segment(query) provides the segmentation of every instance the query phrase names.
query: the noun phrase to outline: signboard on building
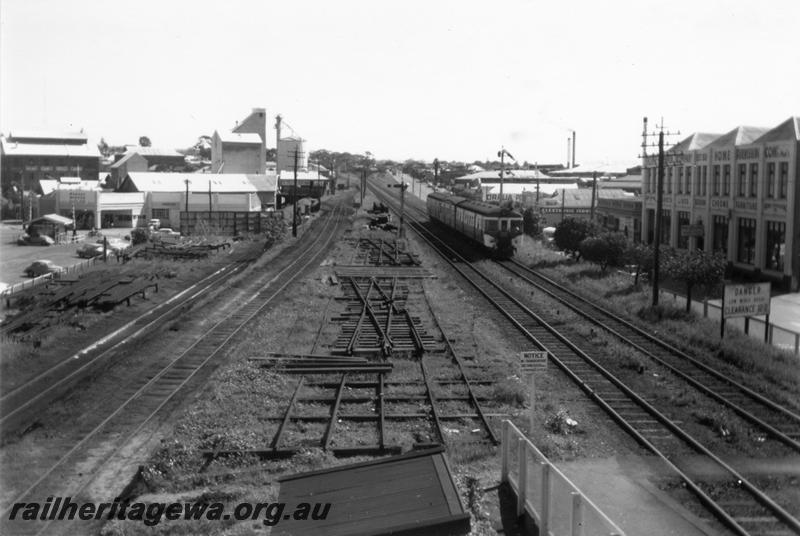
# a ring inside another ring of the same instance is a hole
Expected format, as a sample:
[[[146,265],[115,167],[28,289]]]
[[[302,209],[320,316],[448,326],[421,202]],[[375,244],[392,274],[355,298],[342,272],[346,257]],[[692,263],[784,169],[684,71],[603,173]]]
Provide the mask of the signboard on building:
[[[735,284],[725,285],[724,289],[723,306],[723,315],[725,319],[734,317],[761,316],[770,315],[771,282],[766,283],[742,284]]]
[[[704,237],[704,225],[701,223],[697,224],[681,225],[680,232],[682,237]]]

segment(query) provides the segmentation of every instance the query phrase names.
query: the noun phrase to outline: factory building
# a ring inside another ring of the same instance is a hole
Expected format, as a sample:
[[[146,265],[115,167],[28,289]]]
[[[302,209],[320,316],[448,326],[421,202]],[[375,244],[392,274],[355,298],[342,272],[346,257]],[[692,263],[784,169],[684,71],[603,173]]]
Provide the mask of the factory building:
[[[3,217],[27,218],[29,214],[22,214],[22,191],[42,194],[39,181],[66,176],[74,176],[86,180],[93,180],[97,178],[100,167],[101,155],[96,145],[88,143],[88,138],[83,132],[73,133],[31,132],[15,131],[4,137],[0,136],[0,186],[3,198],[9,202],[3,206]],[[33,217],[33,204],[23,207]]]
[[[793,291],[800,289],[800,236],[798,176],[800,172],[800,117],[792,117],[774,128],[738,127],[724,135],[696,133],[667,151],[663,186],[662,243],[681,249],[697,249],[722,252],[736,271],[761,279],[771,280]],[[643,160],[642,188],[644,201],[642,211],[643,238],[649,243],[654,242],[658,163],[657,155],[648,155]]]

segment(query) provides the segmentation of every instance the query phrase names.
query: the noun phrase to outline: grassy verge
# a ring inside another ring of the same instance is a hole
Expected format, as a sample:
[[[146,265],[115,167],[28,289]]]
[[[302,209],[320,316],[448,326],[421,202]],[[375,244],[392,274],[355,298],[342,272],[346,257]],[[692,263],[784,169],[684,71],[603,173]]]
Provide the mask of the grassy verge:
[[[797,365],[797,357],[790,352],[766,344],[735,329],[727,329],[725,338],[720,340],[718,322],[664,302],[655,309],[651,307],[651,292],[649,286],[634,286],[632,277],[627,274],[613,271],[601,276],[598,268],[586,262],[577,262],[529,239],[518,256],[521,262],[535,268],[548,277],[563,284],[585,298],[601,302],[602,306],[658,335],[671,344],[711,365],[719,368],[762,393],[766,393],[795,409],[800,408],[800,369]]]

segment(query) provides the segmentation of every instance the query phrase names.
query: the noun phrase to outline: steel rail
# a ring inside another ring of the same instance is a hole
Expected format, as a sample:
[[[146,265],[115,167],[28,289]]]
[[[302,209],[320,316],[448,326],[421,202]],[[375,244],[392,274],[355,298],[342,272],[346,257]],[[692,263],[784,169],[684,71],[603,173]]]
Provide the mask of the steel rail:
[[[176,387],[164,395],[159,395],[161,402],[152,410],[142,417],[138,425],[101,460],[74,495],[83,490],[91,481],[96,473],[103,467],[138,433],[162,410],[211,359],[219,353],[239,331],[259,314],[290,284],[294,282],[302,271],[295,268],[299,263],[304,267],[311,266],[325,247],[308,247],[299,254],[298,258],[284,268],[241,306],[240,310],[245,310],[245,319],[236,321],[237,325],[233,329],[222,326],[230,320],[230,316],[209,329],[204,337],[197,341],[169,363],[157,374],[124,401],[64,454],[23,491],[6,504],[13,504],[19,502],[41,484],[59,467],[116,417],[128,409],[131,404],[141,399],[143,394],[156,384],[186,356],[203,341],[209,338],[218,328],[222,330],[222,341],[214,344],[214,349],[198,364],[193,366]],[[332,227],[327,235],[321,234],[314,239],[313,246],[320,242],[326,245],[330,243],[335,235],[343,218],[341,208],[337,206],[327,224]],[[282,276],[288,273],[291,268],[295,272],[277,288],[251,312],[246,308]],[[0,518],[7,518],[8,509],[4,509],[0,514]],[[128,410],[127,414],[134,413]]]
[[[31,378],[23,384],[0,396],[0,406],[5,410],[0,420],[0,427],[8,431],[10,422],[27,409],[48,399],[59,389],[64,389],[88,370],[116,350],[155,328],[166,319],[174,319],[175,312],[184,308],[199,298],[203,297],[228,279],[246,268],[247,264],[237,261],[223,267],[155,307],[145,312],[118,329],[72,355],[65,360]],[[129,332],[144,320],[148,321],[134,332],[99,353],[73,370],[68,371],[53,382],[43,386],[36,385],[67,368],[93,351]],[[35,389],[35,394],[26,396],[24,401],[6,411],[6,406],[15,398]],[[154,313],[157,317],[149,318]]]
[[[342,374],[340,383],[335,396],[335,401],[331,410],[331,414],[322,440],[322,448],[327,451],[331,438],[335,428],[338,413],[343,393],[347,378],[347,372],[342,373]]]
[[[440,419],[436,405],[436,398],[433,392],[429,376],[427,372],[423,356],[419,362],[423,378],[426,388],[426,392],[431,408],[430,413],[433,417],[438,437],[441,444],[445,445],[445,439]]]
[[[632,340],[591,314],[583,310],[541,285],[535,282],[516,271],[503,262],[498,262],[499,265],[557,300],[578,314],[644,354],[705,394],[731,409],[744,418],[762,429],[796,451],[800,453],[800,442],[790,437],[773,426],[675,366],[662,359],[646,348]],[[782,415],[795,417],[800,421],[800,417],[740,384],[665,343],[662,347],[679,358],[685,359],[704,371],[725,382],[740,389],[744,394],[760,403],[768,402],[767,406],[771,409],[781,410]],[[583,300],[604,314],[652,342],[656,342],[650,335],[611,313],[587,300]],[[571,292],[557,284],[551,283],[562,291],[571,294]]]
[[[656,419],[671,432],[724,469],[735,478],[756,501],[771,511],[773,515],[796,533],[800,534],[800,522],[782,507],[751,483],[733,468],[684,431],[567,339],[482,272],[412,218],[409,217],[411,226],[423,240],[440,253],[442,258],[530,339],[542,349],[548,351],[548,355],[562,370],[569,371],[568,375],[583,389],[593,393],[593,399],[602,397],[551,351],[548,349],[481,285],[468,275],[461,266],[469,267],[477,276],[487,282],[489,287],[495,290],[547,330],[554,337],[596,370],[607,380]],[[645,440],[642,444],[653,448],[653,452],[672,468],[695,494],[702,503],[708,507],[720,521],[737,534],[748,534],[734,518],[715,502],[690,478],[649,442]],[[613,410],[611,416],[624,422],[623,417]],[[638,439],[646,439],[637,432],[634,437]],[[634,428],[628,423],[624,428],[629,431]],[[601,407],[610,410],[610,405],[603,403]],[[378,197],[385,196],[383,192],[379,193],[373,188]],[[455,263],[454,258],[460,261]]]
[[[511,262],[574,298],[592,307],[608,317],[624,325],[649,341],[660,346],[664,349],[690,362],[710,375],[739,389],[749,396],[756,399],[761,403],[782,414],[795,422],[800,423],[800,414],[796,413],[740,383],[663,340],[659,339],[637,325],[568,289],[542,274],[524,266],[515,260]],[[549,293],[545,288],[541,287],[544,291]]]

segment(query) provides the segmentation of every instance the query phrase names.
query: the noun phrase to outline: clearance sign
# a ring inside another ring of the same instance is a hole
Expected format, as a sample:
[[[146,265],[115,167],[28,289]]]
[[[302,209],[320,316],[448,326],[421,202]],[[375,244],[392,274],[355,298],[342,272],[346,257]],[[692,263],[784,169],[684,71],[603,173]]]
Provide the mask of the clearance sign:
[[[770,315],[770,307],[771,283],[766,283],[744,284],[739,284],[725,285],[724,289],[723,308],[723,316],[726,318]]]

